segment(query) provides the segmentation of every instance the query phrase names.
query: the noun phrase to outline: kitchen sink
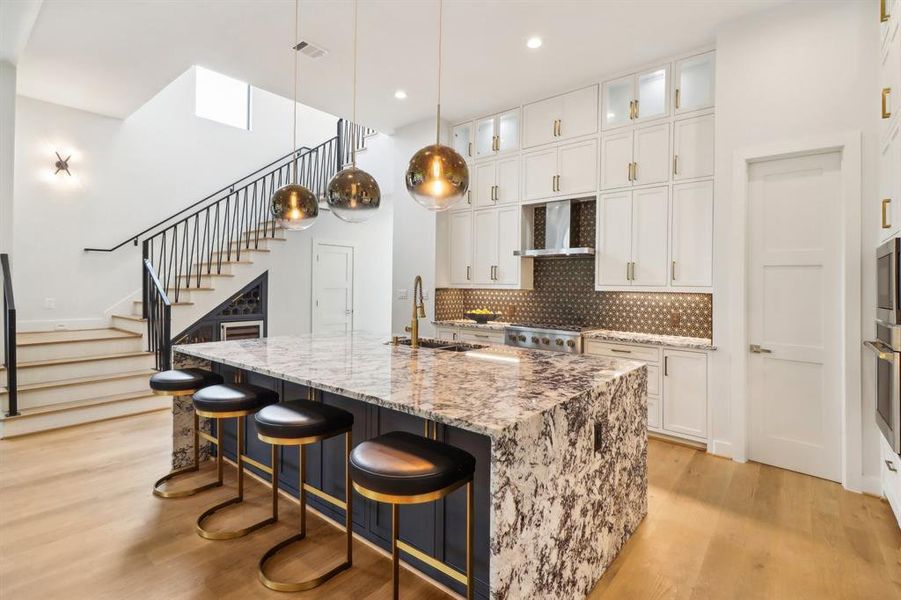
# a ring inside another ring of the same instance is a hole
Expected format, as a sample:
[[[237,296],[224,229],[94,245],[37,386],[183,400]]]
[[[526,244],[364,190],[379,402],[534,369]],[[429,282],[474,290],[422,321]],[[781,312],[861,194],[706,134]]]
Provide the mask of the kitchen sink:
[[[429,338],[419,338],[419,347],[454,352],[465,352],[473,350],[477,350],[487,347],[484,345],[472,344],[461,342],[454,342]],[[399,338],[385,343],[388,344],[411,346],[412,342],[411,338]]]

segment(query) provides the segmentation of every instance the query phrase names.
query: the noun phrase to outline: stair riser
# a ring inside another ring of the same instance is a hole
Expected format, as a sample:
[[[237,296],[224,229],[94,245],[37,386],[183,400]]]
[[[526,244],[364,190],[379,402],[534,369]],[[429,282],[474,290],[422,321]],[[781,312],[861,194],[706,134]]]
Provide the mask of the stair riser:
[[[142,321],[137,321],[116,316],[112,316],[112,323],[113,327],[123,330],[143,335],[147,333],[147,324]]]
[[[171,407],[171,398],[163,396],[149,396],[125,401],[37,415],[24,418],[5,420],[0,420],[0,439],[17,436],[64,427],[163,409]]]
[[[18,405],[23,409],[42,407],[60,403],[73,402],[135,392],[147,391],[149,395],[149,375],[138,375],[110,380],[89,382],[42,389],[18,391]],[[2,396],[5,405],[7,400],[5,392]]]
[[[118,373],[156,368],[154,355],[148,354],[139,356],[86,361],[75,363],[19,368],[17,374],[19,386],[38,383],[46,383],[60,380],[94,376],[111,375]],[[0,377],[1,385],[6,385],[6,376],[5,371]]]
[[[143,340],[139,337],[130,337],[128,338],[116,338],[74,342],[21,346],[17,347],[17,359],[22,362],[38,361],[65,358],[75,358],[85,356],[96,356],[127,352],[134,352],[143,350]]]

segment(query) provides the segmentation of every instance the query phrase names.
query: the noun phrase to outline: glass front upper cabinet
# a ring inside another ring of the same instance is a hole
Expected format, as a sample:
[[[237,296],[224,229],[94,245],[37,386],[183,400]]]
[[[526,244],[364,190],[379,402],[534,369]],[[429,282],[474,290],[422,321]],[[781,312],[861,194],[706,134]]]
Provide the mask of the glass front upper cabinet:
[[[498,115],[497,120],[497,132],[498,138],[496,147],[498,152],[502,152],[511,151],[519,149],[520,143],[519,139],[520,133],[520,112],[518,108]]]
[[[476,158],[482,158],[494,154],[495,122],[495,116],[480,119],[476,121],[475,130],[475,141],[474,145],[475,149],[474,153]]]
[[[472,159],[472,122],[456,125],[453,129],[453,146],[454,150],[467,160]]]
[[[677,114],[713,107],[714,103],[715,77],[715,52],[709,52],[703,54],[687,58],[676,62],[675,72],[676,82],[676,88],[674,92],[674,107]]]
[[[635,120],[646,120],[666,116],[668,112],[667,93],[667,67],[662,67],[638,74],[638,102],[635,112]]]
[[[632,106],[634,98],[634,75],[607,82],[603,85],[603,120],[604,128],[610,128],[622,125],[629,124],[632,120]]]

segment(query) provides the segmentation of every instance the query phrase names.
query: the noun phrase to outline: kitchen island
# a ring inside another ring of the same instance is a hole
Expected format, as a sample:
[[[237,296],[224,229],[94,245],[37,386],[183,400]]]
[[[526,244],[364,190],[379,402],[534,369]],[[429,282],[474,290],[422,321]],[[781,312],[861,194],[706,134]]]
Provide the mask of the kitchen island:
[[[316,334],[175,346],[173,366],[207,366],[231,380],[240,380],[277,390],[282,400],[313,396],[354,413],[354,444],[394,429],[423,434],[430,423],[437,425],[438,438],[469,451],[476,457],[475,492],[475,568],[477,597],[499,599],[552,598],[585,598],[647,513],[647,370],[640,362],[488,346],[465,353],[387,344],[385,335],[355,332],[344,334]],[[420,550],[461,569],[465,563],[465,494],[457,491],[438,503],[402,507],[400,537]],[[338,497],[343,497],[343,440],[326,440],[307,452],[308,483]],[[385,548],[390,537],[390,507],[356,497],[353,517],[355,533]],[[174,411],[173,467],[186,466],[192,454],[190,398],[176,399]],[[282,488],[297,494],[297,448],[285,448],[282,457]],[[268,446],[257,440],[252,418],[247,420],[247,454],[267,464]],[[461,586],[408,555],[403,557],[409,563],[460,592]],[[342,513],[312,496],[310,504],[327,516],[343,523]],[[224,425],[225,455],[234,459],[234,422]]]

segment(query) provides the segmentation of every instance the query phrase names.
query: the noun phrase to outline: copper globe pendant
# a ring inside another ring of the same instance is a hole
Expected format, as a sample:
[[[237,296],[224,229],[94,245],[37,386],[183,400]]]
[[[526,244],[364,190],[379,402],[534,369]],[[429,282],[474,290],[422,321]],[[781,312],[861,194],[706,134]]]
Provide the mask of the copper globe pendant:
[[[318,216],[319,210],[318,202],[314,194],[304,186],[294,183],[278,188],[272,197],[270,211],[278,226],[288,230],[297,231],[309,228],[315,221]]]
[[[438,99],[436,115],[436,143],[425,147],[416,152],[410,160],[405,177],[406,188],[416,202],[431,211],[445,211],[463,198],[469,189],[469,173],[468,166],[462,156],[453,149],[440,143],[441,122],[440,118],[442,30],[443,2],[439,2],[438,67]]]
[[[354,5],[353,54],[353,99],[352,120],[350,125],[351,139],[351,165],[341,170],[332,178],[327,187],[326,200],[333,214],[343,221],[351,223],[360,223],[366,221],[380,206],[380,188],[375,179],[366,172],[356,167],[357,138],[356,133],[356,75],[357,47],[357,4],[355,0]]]
[[[297,46],[291,46],[294,53],[294,73],[292,151],[294,157],[293,166],[293,182],[281,187],[274,192],[270,204],[270,211],[278,227],[295,231],[307,229],[314,223],[319,213],[319,207],[317,198],[310,190],[299,183],[297,157],[298,159],[296,138],[297,126]],[[295,0],[295,16],[294,20],[295,30],[295,44],[298,37],[298,22],[299,0]]]

